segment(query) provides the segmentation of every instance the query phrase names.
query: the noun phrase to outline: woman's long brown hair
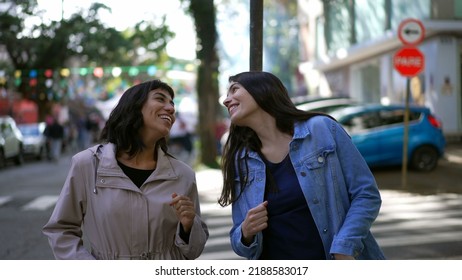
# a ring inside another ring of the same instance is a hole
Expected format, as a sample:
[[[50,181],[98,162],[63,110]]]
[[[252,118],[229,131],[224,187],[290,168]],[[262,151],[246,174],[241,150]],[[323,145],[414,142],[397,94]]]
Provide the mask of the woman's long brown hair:
[[[229,77],[229,82],[237,82],[245,88],[261,108],[275,118],[277,128],[281,131],[292,135],[294,130],[294,123],[298,121],[303,121],[323,113],[308,112],[297,109],[291,100],[287,90],[279,78],[272,74],[267,72],[257,71],[241,72],[236,75]],[[221,165],[223,176],[223,188],[218,203],[223,207],[231,204],[237,200],[246,186],[249,172],[246,158],[249,151],[254,151],[260,154],[262,145],[260,140],[255,132],[248,127],[231,124],[228,138],[224,146]],[[241,183],[239,190],[236,191],[235,180],[237,174]]]

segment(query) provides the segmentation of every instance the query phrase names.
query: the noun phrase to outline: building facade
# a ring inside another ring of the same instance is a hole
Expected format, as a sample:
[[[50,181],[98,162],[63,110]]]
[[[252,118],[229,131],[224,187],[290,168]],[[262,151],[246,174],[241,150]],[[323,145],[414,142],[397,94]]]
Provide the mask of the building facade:
[[[347,96],[362,102],[404,103],[408,93],[411,103],[428,106],[442,120],[444,133],[449,138],[462,138],[462,0],[298,0],[302,62],[299,67],[305,78],[311,96]],[[425,67],[421,73],[411,78],[402,76],[394,67],[393,56],[404,45],[398,36],[398,26],[405,20],[410,18],[420,21],[424,28],[424,38],[417,46],[424,55]]]

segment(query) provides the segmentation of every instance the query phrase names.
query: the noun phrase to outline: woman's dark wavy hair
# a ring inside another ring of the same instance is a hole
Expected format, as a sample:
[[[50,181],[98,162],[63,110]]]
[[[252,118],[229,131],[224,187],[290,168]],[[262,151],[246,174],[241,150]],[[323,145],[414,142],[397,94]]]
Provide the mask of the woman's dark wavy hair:
[[[269,72],[253,71],[249,72],[243,72],[233,76],[229,77],[229,83],[236,82],[243,86],[255,100],[258,106],[275,118],[277,128],[281,131],[293,135],[295,122],[306,120],[321,113],[307,112],[296,108],[290,98],[287,90],[279,78]],[[217,202],[222,206],[226,206],[231,204],[239,198],[235,189],[235,176],[237,171],[241,184],[240,195],[247,184],[248,172],[247,160],[239,160],[238,156],[244,152],[247,154],[249,150],[255,151],[261,154],[261,150],[262,144],[256,133],[248,127],[231,124],[227,141],[224,146],[222,158],[223,187],[221,195]]]
[[[132,157],[145,148],[145,144],[142,141],[139,132],[144,124],[141,110],[147,99],[150,91],[157,89],[162,89],[168,92],[173,100],[175,91],[166,83],[156,79],[138,84],[131,87],[124,92],[115,108],[112,111],[101,133],[100,138],[100,142],[109,142],[114,144],[116,148],[116,155],[123,151]],[[159,146],[167,154],[167,141],[165,137],[157,141],[155,152]]]

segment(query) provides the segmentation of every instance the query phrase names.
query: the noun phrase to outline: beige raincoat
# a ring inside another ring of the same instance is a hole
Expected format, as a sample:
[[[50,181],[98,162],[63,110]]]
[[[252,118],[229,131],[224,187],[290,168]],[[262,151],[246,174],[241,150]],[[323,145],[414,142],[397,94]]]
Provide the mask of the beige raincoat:
[[[167,155],[159,148],[157,167],[140,189],[127,177],[118,165],[115,156],[115,148],[113,144],[105,144],[93,147],[76,154],[72,159],[72,164],[58,201],[48,223],[43,227],[43,233],[47,236],[56,259],[196,259],[202,252],[209,234],[207,227],[201,219],[199,201],[194,172],[189,166]],[[179,235],[180,224],[173,208],[169,203],[172,199],[172,193],[189,196],[196,206],[196,216],[190,233],[189,242],[182,240]],[[87,241],[83,247],[83,239]]]

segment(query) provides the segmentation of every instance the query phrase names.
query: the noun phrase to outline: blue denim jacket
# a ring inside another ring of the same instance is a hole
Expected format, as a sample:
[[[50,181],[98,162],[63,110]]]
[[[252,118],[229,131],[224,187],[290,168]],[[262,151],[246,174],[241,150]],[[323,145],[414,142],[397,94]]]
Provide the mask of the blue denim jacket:
[[[305,122],[296,123],[293,139],[290,144],[290,157],[307,203],[313,216],[323,242],[327,259],[331,259],[333,253],[338,253],[353,256],[357,259],[385,259],[383,253],[370,231],[371,226],[378,214],[381,204],[381,197],[373,175],[361,155],[352,142],[349,136],[337,122],[325,116],[316,116]],[[265,186],[265,166],[259,155],[253,151],[238,156],[239,160],[247,161],[249,170],[248,184],[239,198],[232,206],[233,227],[230,232],[231,245],[234,251],[239,255],[249,259],[258,259],[262,251],[262,233],[257,233],[253,243],[246,247],[241,241],[241,225],[250,209],[263,202]],[[240,183],[237,175],[235,186],[238,193],[240,189]]]

